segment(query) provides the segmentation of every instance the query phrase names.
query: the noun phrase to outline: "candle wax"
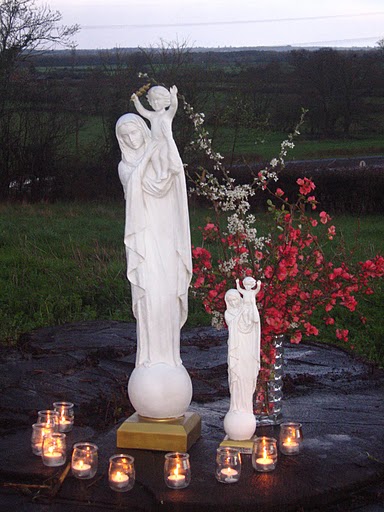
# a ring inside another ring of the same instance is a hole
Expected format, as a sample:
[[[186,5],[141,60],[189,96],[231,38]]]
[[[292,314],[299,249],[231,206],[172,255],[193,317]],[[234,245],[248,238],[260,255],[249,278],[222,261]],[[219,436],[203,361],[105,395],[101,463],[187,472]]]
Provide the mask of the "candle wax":
[[[168,480],[170,483],[172,487],[176,487],[183,486],[185,483],[185,476],[181,474],[175,473],[177,474],[172,474],[168,476]]]
[[[79,476],[85,477],[89,475],[91,470],[91,465],[87,463],[86,463],[82,460],[80,460],[72,464],[72,470]]]
[[[265,465],[267,466],[273,464],[273,460],[271,458],[265,457],[260,458],[256,459],[256,463],[261,465]]]
[[[232,468],[229,467],[221,469],[221,473],[226,476],[234,476],[238,474],[238,471]]]
[[[288,439],[284,442],[283,443],[283,453],[287,454],[291,454],[298,453],[300,448],[299,443],[291,440],[291,438],[286,438]]]
[[[273,469],[274,469],[274,463],[273,459],[264,456],[257,459],[256,460],[256,469],[263,471],[269,471]]]
[[[129,476],[124,473],[120,471],[116,471],[118,472],[111,474],[110,479],[110,481],[115,487],[122,488],[126,487],[129,481]]]
[[[60,418],[59,423],[59,431],[62,432],[67,432],[71,430],[72,430],[72,423],[71,421],[64,418]]]
[[[62,453],[57,451],[47,451],[49,452],[44,452],[42,455],[44,464],[50,466],[62,465],[64,461],[64,458]]]
[[[228,467],[226,468],[221,469],[220,473],[226,477],[225,480],[227,482],[236,482],[238,478],[234,478],[238,476],[238,471],[230,467]]]

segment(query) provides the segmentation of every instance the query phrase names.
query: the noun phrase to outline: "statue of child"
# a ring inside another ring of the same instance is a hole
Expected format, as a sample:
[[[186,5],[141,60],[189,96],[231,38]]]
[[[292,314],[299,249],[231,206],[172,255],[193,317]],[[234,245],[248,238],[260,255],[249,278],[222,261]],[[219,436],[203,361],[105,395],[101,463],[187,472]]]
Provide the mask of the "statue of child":
[[[172,171],[170,152],[173,146],[172,127],[172,122],[178,108],[177,91],[175,84],[169,91],[164,86],[155,86],[150,88],[147,95],[148,102],[154,110],[150,111],[143,107],[137,95],[133,94],[131,98],[134,103],[136,110],[151,123],[151,135],[153,140],[157,142],[157,146],[152,155],[151,160],[158,182],[160,182],[168,177],[169,172]]]
[[[240,287],[239,279],[236,279],[236,288],[243,298],[243,303],[244,307],[243,318],[248,324],[252,322],[256,322],[260,321],[260,319],[256,304],[256,297],[260,290],[261,286],[261,280],[256,281],[253,277],[248,276],[244,278],[242,283],[244,287],[244,289]],[[256,289],[253,288],[256,286]]]

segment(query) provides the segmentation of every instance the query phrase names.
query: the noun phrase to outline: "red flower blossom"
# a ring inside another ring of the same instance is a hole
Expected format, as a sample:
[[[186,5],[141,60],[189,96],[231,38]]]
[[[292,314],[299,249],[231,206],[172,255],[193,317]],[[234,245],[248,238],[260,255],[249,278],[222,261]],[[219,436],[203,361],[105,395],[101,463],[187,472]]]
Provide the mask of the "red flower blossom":
[[[319,214],[320,220],[320,222],[323,224],[325,224],[331,220],[331,217],[324,211],[323,211]]]
[[[299,186],[299,190],[300,194],[304,195],[308,195],[310,192],[316,188],[314,183],[309,179],[304,177],[305,178],[298,178],[296,182]]]
[[[345,329],[336,329],[336,338],[342,341],[347,342],[348,340],[349,330]]]
[[[333,225],[328,228],[328,237],[331,241],[336,234],[336,232],[335,225],[334,227]]]

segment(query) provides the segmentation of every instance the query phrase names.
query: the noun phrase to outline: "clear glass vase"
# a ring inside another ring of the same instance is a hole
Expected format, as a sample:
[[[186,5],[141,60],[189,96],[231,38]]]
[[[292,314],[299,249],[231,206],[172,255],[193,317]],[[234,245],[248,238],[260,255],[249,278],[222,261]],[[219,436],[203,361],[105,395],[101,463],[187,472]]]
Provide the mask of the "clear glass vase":
[[[276,425],[282,423],[282,402],[283,394],[282,389],[283,385],[284,365],[283,345],[284,339],[284,335],[279,335],[273,337],[271,342],[263,347],[263,352],[267,351],[269,363],[262,361],[257,383],[254,402],[254,413],[257,421],[257,425]]]

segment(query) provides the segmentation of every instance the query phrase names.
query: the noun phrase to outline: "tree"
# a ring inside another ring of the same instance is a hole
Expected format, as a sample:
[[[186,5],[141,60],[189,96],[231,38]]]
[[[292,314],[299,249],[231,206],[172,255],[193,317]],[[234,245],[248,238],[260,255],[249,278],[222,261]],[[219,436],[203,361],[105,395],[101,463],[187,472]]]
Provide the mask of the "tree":
[[[0,0],[0,163],[0,197],[6,197],[10,192],[11,184],[23,180],[23,176],[27,171],[33,178],[35,183],[46,174],[52,160],[52,156],[55,152],[55,140],[50,135],[49,129],[44,132],[43,124],[51,127],[57,124],[52,118],[53,114],[34,111],[36,103],[30,98],[31,89],[42,91],[41,84],[33,74],[29,73],[27,68],[19,65],[35,51],[48,49],[57,44],[67,46],[72,45],[72,37],[79,29],[78,25],[68,26],[60,26],[62,16],[60,12],[51,10],[48,6],[37,6],[35,0]],[[49,124],[44,122],[49,119]]]
[[[70,47],[73,43],[72,38],[79,29],[78,25],[67,26],[59,24],[62,18],[61,12],[52,10],[47,6],[36,6],[35,0],[0,0],[0,76],[2,84],[1,93],[5,93],[11,74],[20,60],[26,58],[32,51],[47,49],[56,44]]]
[[[72,42],[72,37],[79,29],[78,25],[69,26],[59,25],[63,15],[58,11],[52,11],[47,5],[41,6],[36,6],[35,0],[0,0],[0,54],[3,59],[6,54],[10,56],[9,62],[13,62],[23,53],[29,52],[33,50],[46,48],[53,44],[58,44],[66,46],[71,46]]]
[[[384,51],[384,38],[381,39],[376,43],[379,49],[379,50]]]
[[[311,125],[311,131],[327,136],[335,136],[337,130],[341,128],[345,136],[349,135],[351,126],[354,121],[363,119],[364,111],[362,99],[370,89],[372,77],[374,73],[374,60],[363,52],[345,52],[329,48],[325,48],[314,52],[310,52],[305,50],[293,51],[291,55],[300,97],[305,107],[309,109],[309,118]]]

